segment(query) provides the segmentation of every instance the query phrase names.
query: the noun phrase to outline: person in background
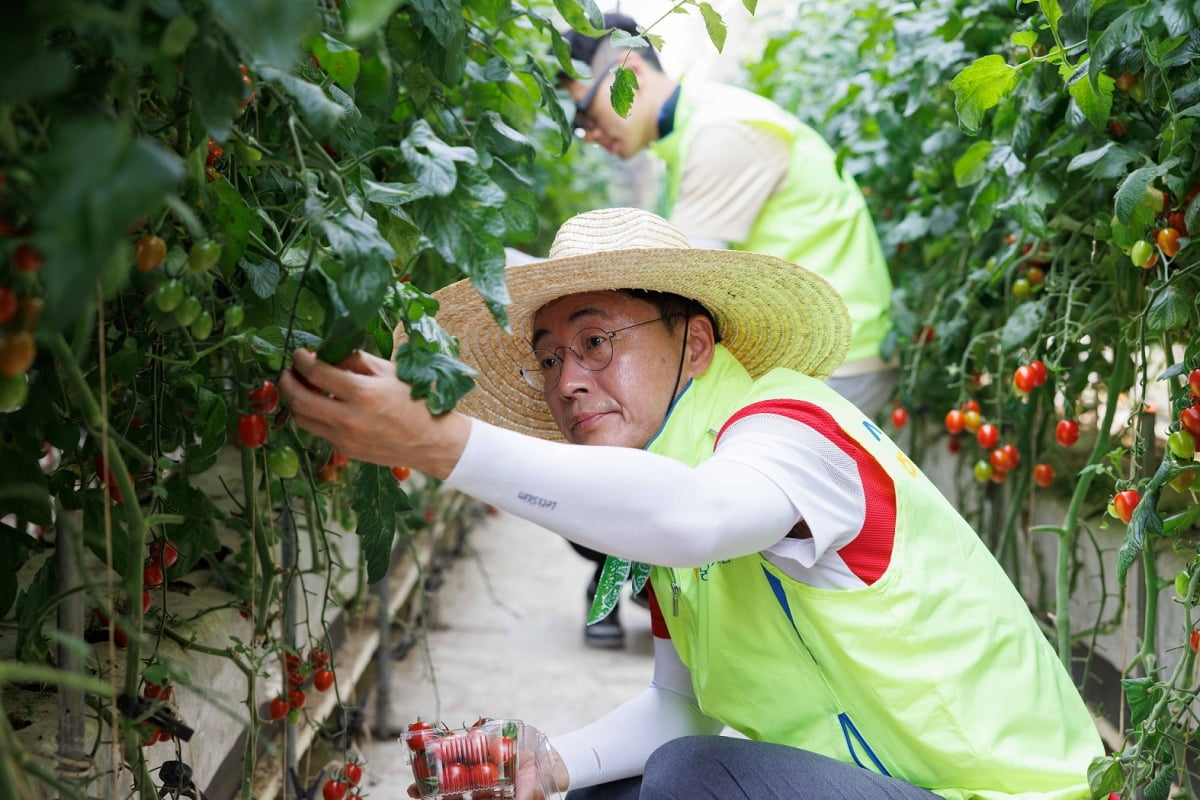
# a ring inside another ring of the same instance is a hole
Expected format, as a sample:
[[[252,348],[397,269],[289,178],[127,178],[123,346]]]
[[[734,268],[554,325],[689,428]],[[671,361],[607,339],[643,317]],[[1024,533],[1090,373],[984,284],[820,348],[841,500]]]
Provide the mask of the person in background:
[[[696,248],[663,218],[639,209],[604,209],[575,216],[560,228],[547,259],[505,269],[514,336],[504,333],[469,280],[438,290],[438,321],[459,343],[461,360],[478,372],[477,383],[452,412],[433,415],[386,359],[357,352],[337,366],[321,362],[312,351],[297,350],[279,385],[297,423],[353,459],[418,468],[452,488],[618,559],[634,576],[650,572],[654,674],[648,688],[581,729],[549,738],[547,769],[569,800],[719,800],[887,798],[894,800],[1085,800],[1089,764],[1104,753],[1098,731],[1067,672],[1008,576],[962,516],[877,424],[824,383],[851,347],[852,321],[838,292],[815,273],[772,255]],[[527,800],[543,796],[523,765],[515,796]]]
[[[743,89],[717,83],[672,79],[663,70],[657,54],[651,47],[612,46],[612,29],[637,37],[643,31],[633,18],[611,11],[603,16],[607,34],[596,39],[573,30],[564,34],[571,47],[571,59],[586,64],[595,78],[589,83],[559,75],[560,85],[576,103],[576,133],[625,160],[649,149],[665,163],[665,215],[695,246],[713,249],[729,248],[773,255],[800,264],[829,280],[845,299],[854,328],[848,358],[828,380],[830,386],[873,418],[893,395],[899,371],[881,356],[880,347],[892,327],[889,316],[893,283],[861,191],[851,176],[840,172],[834,152],[818,133],[772,102]],[[621,65],[633,71],[638,84],[628,118],[614,111],[610,98],[614,70]],[[624,636],[615,613],[585,627],[585,641],[596,646],[620,646]],[[577,552],[597,564],[586,593],[589,608],[603,567],[604,554],[575,545]]]

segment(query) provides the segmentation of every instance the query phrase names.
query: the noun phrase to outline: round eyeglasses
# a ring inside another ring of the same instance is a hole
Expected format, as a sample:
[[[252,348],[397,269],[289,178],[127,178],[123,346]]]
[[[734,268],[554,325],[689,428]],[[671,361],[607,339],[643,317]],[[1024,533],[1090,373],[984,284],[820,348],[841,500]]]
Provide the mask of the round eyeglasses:
[[[576,333],[569,344],[550,349],[536,349],[520,363],[520,373],[528,385],[540,392],[552,390],[560,382],[565,351],[569,351],[586,371],[601,371],[611,363],[614,350],[613,340],[618,333],[664,320],[665,316],[613,330],[609,331],[594,327],[585,328]]]
[[[596,126],[595,120],[589,115],[589,110],[606,78],[613,73],[613,68],[619,63],[613,60],[605,68],[596,72],[591,86],[585,94],[575,105],[574,127],[576,135],[582,138]]]

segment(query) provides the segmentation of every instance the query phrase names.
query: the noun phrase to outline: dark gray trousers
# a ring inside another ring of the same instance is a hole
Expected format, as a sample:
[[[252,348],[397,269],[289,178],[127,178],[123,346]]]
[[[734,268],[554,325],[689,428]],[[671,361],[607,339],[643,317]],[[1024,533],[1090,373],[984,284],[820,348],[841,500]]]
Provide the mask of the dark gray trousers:
[[[876,800],[941,800],[935,794],[906,782],[796,748],[726,736],[690,736],[668,742],[650,756],[643,776],[570,791],[566,800]]]

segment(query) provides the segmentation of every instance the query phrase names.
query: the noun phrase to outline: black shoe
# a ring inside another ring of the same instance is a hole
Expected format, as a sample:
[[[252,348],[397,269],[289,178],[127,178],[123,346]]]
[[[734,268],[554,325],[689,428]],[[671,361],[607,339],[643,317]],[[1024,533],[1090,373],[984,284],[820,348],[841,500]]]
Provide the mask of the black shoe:
[[[609,649],[622,647],[624,640],[624,632],[619,619],[619,602],[607,616],[591,625],[585,623],[584,633],[586,646]],[[588,586],[586,613],[590,613],[596,587],[594,583]]]

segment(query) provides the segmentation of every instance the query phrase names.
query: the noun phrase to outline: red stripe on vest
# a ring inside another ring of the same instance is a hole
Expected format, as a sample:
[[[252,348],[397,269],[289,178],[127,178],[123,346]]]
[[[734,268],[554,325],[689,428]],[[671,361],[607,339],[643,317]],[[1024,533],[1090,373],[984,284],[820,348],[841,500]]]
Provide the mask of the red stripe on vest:
[[[766,413],[780,415],[807,425],[839,448],[856,463],[865,498],[865,515],[863,526],[852,540],[837,551],[850,570],[867,585],[871,585],[883,575],[889,565],[895,539],[896,513],[895,487],[889,475],[873,457],[843,429],[833,416],[817,405],[802,401],[780,399],[759,402],[743,408],[725,423],[717,439],[734,423],[752,415]]]

